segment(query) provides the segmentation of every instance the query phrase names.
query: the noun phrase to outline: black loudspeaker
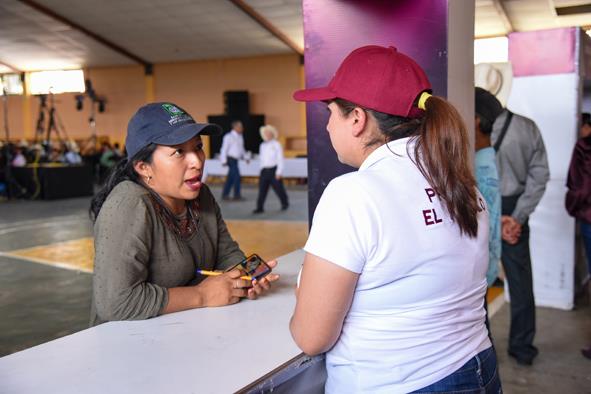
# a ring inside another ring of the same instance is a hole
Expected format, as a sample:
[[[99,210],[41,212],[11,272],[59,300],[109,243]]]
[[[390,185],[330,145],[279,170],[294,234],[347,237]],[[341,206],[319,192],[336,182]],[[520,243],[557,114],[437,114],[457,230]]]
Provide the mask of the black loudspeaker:
[[[210,157],[213,157],[220,152],[223,138],[224,135],[231,130],[231,121],[238,120],[242,121],[244,128],[244,134],[245,150],[259,154],[259,149],[262,139],[259,132],[259,128],[265,124],[265,115],[248,115],[244,117],[239,117],[224,115],[210,115],[207,119],[208,123],[213,123],[221,126],[223,130],[223,134],[219,136],[210,136]]]
[[[223,94],[224,101],[224,105],[225,113],[229,115],[236,116],[247,116],[249,113],[249,95],[248,91],[225,91]]]
[[[219,125],[222,128],[223,132],[220,136],[210,136],[209,138],[210,142],[209,147],[209,157],[214,158],[216,154],[219,154],[221,148],[223,136],[231,129],[231,124],[232,120],[229,116],[225,115],[208,115],[207,122]]]

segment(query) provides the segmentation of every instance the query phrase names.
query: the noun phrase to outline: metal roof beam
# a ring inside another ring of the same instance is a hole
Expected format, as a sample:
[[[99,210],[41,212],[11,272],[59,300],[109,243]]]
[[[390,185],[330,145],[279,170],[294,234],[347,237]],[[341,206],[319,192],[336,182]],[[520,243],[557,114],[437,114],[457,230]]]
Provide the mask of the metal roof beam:
[[[503,0],[493,0],[493,4],[502,21],[503,24],[507,32],[507,34],[514,32],[514,29],[511,21],[509,17],[503,4]]]
[[[230,0],[232,3],[250,17],[261,26],[299,55],[303,55],[303,49],[282,32],[243,0]]]
[[[22,72],[22,71],[15,67],[1,60],[0,61],[0,65],[4,66],[12,70],[13,73],[16,73],[21,74]]]

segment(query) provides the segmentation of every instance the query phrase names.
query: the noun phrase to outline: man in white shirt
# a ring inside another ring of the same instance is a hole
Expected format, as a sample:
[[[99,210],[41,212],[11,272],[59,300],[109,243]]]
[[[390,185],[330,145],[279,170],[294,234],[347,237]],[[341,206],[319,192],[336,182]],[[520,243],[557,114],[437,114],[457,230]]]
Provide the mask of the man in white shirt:
[[[283,161],[283,150],[281,144],[277,141],[278,133],[277,129],[271,125],[265,125],[260,128],[260,133],[264,142],[260,145],[259,155],[261,172],[259,178],[259,190],[256,208],[252,213],[257,214],[264,213],[264,205],[269,188],[272,187],[280,200],[281,204],[281,210],[286,210],[289,206],[289,200],[282,181]]]
[[[228,165],[229,169],[225,184],[223,188],[222,197],[223,200],[228,200],[231,189],[234,188],[234,200],[243,200],[241,193],[241,177],[238,165],[238,160],[244,158],[245,154],[243,133],[244,129],[242,122],[238,120],[232,121],[232,129],[224,135],[220,154],[220,158],[222,165]]]

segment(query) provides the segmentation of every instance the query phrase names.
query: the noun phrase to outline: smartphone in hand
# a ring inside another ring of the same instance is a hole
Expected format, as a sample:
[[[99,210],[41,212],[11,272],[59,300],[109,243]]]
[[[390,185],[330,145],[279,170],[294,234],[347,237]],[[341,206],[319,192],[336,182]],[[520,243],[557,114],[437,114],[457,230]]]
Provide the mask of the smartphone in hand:
[[[225,271],[230,271],[236,268],[240,269],[242,271],[246,274],[252,277],[252,279],[260,280],[272,271],[272,270],[261,257],[256,254],[252,254],[239,263]]]

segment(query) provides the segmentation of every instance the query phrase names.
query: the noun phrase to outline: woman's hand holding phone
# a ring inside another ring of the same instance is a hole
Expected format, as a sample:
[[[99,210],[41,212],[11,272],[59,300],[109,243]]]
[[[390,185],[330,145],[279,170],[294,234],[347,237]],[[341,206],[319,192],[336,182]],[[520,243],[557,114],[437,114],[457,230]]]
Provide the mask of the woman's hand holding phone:
[[[269,291],[272,283],[279,279],[279,275],[271,273],[267,270],[263,277],[259,279],[247,280],[241,278],[247,273],[239,264],[220,275],[213,276],[209,276],[194,288],[199,292],[202,301],[202,305],[209,307],[222,306],[237,303],[241,298],[256,299],[261,295]],[[271,260],[265,264],[271,269],[277,267],[277,260]]]
[[[273,282],[277,281],[279,278],[278,274],[269,273],[259,280],[252,280],[252,287],[248,289],[247,294],[247,298],[252,300],[256,299],[261,295],[270,290]],[[272,269],[273,269],[278,265],[276,260],[267,261],[267,265]]]

